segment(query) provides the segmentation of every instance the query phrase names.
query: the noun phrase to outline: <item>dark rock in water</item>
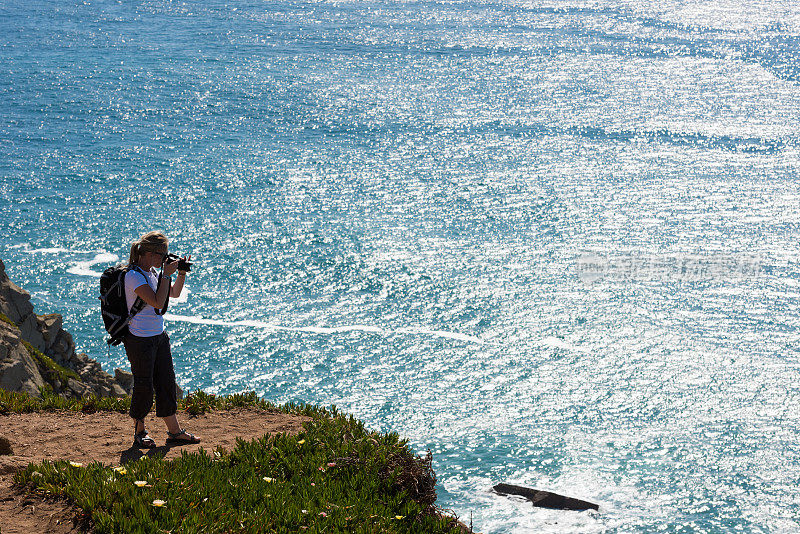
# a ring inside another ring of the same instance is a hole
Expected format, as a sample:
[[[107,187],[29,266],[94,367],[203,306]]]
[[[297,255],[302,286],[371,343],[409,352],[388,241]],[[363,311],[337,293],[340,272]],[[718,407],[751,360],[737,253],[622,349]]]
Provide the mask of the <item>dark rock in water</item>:
[[[500,483],[493,487],[494,491],[502,495],[517,495],[522,496],[531,501],[534,506],[552,509],[581,511],[591,509],[597,511],[600,507],[596,504],[581,500],[556,494],[551,492],[538,490],[504,483]]]

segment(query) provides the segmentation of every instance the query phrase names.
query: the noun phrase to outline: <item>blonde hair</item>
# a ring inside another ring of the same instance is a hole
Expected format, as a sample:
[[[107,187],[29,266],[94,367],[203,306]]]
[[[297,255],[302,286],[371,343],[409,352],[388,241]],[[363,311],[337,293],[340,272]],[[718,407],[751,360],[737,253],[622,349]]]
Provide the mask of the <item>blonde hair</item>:
[[[168,239],[161,231],[151,231],[141,236],[138,240],[133,242],[131,246],[128,265],[133,265],[139,262],[141,255],[147,252],[161,252],[165,253],[168,249]]]

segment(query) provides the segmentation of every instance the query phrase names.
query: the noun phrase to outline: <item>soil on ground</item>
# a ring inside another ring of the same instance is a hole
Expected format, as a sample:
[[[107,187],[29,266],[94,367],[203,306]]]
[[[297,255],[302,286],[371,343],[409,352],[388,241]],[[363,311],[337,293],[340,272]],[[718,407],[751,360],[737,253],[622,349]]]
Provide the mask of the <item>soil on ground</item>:
[[[309,417],[243,408],[233,410],[214,412],[194,417],[179,414],[179,420],[185,429],[202,439],[202,443],[193,445],[166,446],[166,428],[161,420],[151,416],[146,421],[148,431],[159,447],[153,449],[138,449],[133,446],[133,422],[126,414],[103,412],[88,414],[68,412],[17,414],[0,416],[0,436],[10,440],[13,455],[0,455],[0,533],[6,534],[53,533],[74,533],[86,531],[86,524],[81,521],[80,511],[62,500],[48,499],[26,493],[13,485],[13,473],[33,462],[62,459],[86,464],[96,461],[109,466],[117,466],[139,458],[144,454],[161,456],[168,459],[179,457],[182,451],[196,451],[201,447],[210,452],[220,447],[231,451],[235,446],[237,438],[251,440],[272,433],[297,433]]]

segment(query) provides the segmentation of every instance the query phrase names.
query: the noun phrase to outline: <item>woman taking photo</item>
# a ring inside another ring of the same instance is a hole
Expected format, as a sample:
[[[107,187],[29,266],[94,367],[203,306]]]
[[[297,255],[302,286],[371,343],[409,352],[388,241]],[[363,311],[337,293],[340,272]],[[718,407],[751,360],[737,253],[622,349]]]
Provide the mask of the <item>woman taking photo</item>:
[[[169,297],[176,298],[180,296],[185,282],[186,271],[178,270],[179,260],[167,261],[168,238],[160,232],[149,232],[132,244],[130,252],[129,269],[125,276],[125,294],[129,311],[139,297],[146,305],[128,322],[129,333],[123,340],[133,376],[133,390],[129,415],[135,420],[134,437],[135,445],[141,448],[152,448],[157,445],[145,429],[144,419],[151,410],[155,393],[156,416],[162,418],[166,424],[168,437],[166,444],[178,444],[199,443],[200,439],[182,429],[176,417],[177,405],[177,387],[168,335],[165,331],[162,313],[166,306]],[[177,276],[173,286],[171,277],[177,271]],[[161,267],[161,273],[156,272]]]

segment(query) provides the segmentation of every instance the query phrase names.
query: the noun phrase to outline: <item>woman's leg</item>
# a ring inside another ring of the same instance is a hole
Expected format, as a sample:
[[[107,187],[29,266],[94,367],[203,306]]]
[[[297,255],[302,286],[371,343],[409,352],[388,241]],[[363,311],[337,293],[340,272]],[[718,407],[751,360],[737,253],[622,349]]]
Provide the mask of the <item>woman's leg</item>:
[[[177,410],[177,388],[172,357],[169,342],[169,338],[165,332],[158,337],[154,368],[153,383],[155,391],[156,409],[156,416],[163,418],[167,418],[174,417]]]
[[[169,433],[176,434],[180,432],[181,428],[176,415],[174,413],[173,415],[163,418],[166,425]]]
[[[143,421],[152,408],[154,391],[153,382],[154,368],[156,356],[155,338],[141,337],[127,335],[124,341],[125,350],[130,362],[133,379],[133,389],[129,416],[138,421],[136,431],[145,430]]]

